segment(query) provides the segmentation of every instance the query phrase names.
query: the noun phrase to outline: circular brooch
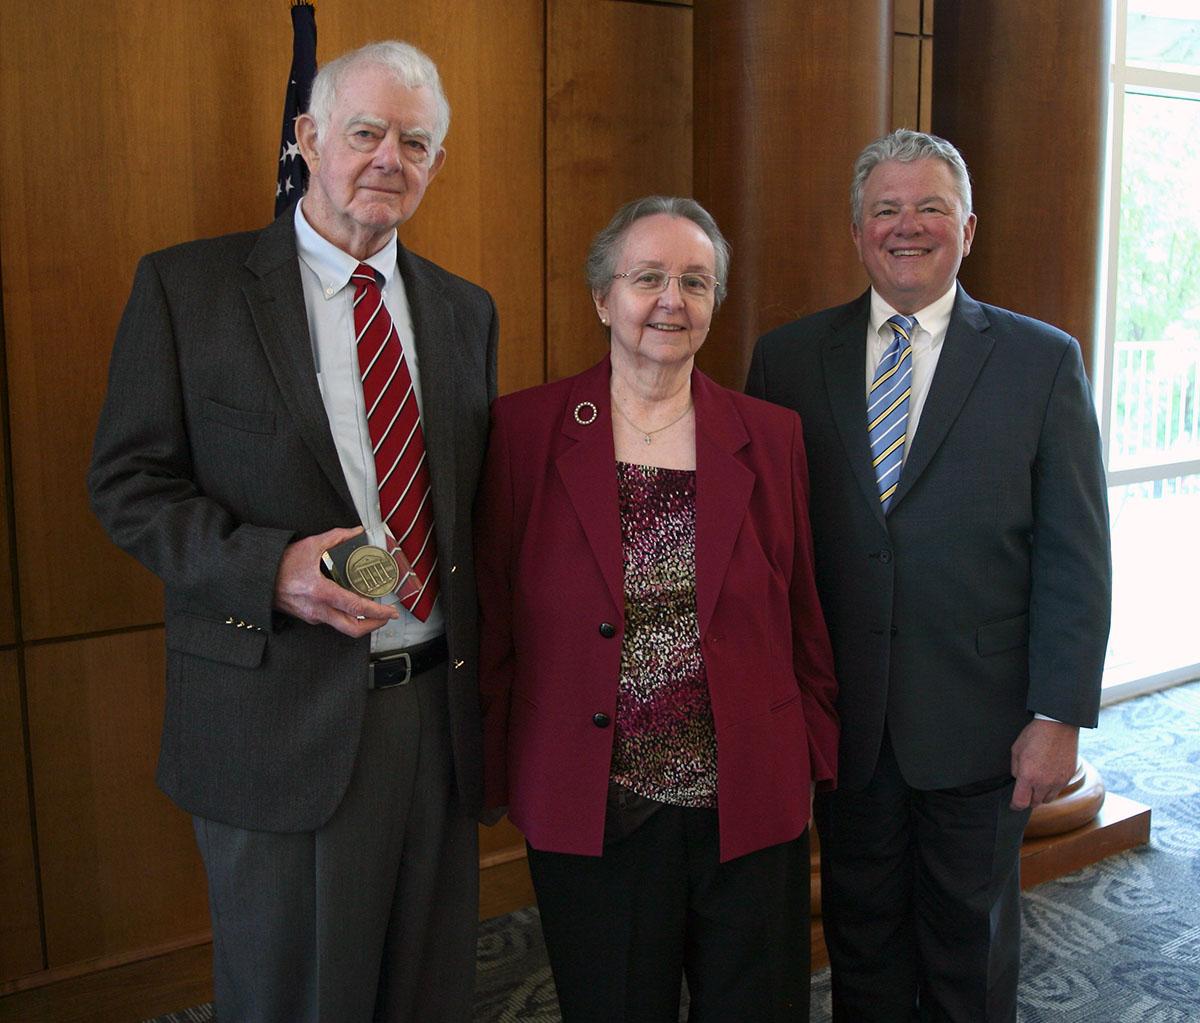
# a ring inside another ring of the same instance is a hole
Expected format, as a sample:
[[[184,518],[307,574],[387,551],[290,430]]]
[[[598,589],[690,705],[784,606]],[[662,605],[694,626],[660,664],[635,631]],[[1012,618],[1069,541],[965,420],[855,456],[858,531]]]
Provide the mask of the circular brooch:
[[[598,410],[596,405],[590,401],[582,401],[575,406],[574,411],[574,420],[581,425],[590,425],[595,422],[598,416]]]

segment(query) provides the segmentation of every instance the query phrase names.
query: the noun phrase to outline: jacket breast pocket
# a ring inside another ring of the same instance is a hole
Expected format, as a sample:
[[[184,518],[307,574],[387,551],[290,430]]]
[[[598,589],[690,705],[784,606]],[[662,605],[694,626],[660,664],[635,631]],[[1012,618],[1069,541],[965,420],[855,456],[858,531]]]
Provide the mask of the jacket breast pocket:
[[[201,397],[201,412],[205,419],[245,432],[259,434],[275,434],[275,413],[241,409],[226,405],[207,397]]]

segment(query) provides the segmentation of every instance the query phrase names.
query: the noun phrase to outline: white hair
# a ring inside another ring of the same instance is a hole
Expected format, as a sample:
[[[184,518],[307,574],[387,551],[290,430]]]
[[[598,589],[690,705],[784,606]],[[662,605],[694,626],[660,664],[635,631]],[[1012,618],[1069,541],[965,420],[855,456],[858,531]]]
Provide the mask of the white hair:
[[[442,88],[436,65],[425,53],[410,44],[394,40],[371,43],[343,55],[321,67],[313,82],[308,111],[314,122],[319,140],[330,125],[339,89],[348,74],[363,66],[378,67],[393,75],[397,82],[410,89],[427,87],[435,99],[435,120],[430,148],[435,154],[441,147],[449,128],[450,108]]]
[[[855,162],[850,191],[853,223],[861,228],[863,196],[866,181],[873,169],[883,162],[892,161],[906,163],[929,158],[939,159],[949,167],[955,182],[964,218],[972,213],[972,194],[969,173],[960,152],[951,143],[940,137],[907,129],[898,129],[872,142],[861,152]]]

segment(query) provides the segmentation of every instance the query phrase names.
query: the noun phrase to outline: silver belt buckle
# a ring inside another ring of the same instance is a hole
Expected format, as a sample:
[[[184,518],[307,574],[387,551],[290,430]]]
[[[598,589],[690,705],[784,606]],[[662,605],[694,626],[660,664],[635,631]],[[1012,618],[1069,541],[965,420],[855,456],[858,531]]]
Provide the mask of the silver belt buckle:
[[[384,689],[407,684],[412,678],[412,662],[410,653],[406,650],[393,654],[383,656],[369,663],[369,672],[368,689]],[[404,669],[403,677],[397,678],[391,678],[391,671],[402,662]],[[388,668],[385,681],[377,682],[377,670],[381,668]]]

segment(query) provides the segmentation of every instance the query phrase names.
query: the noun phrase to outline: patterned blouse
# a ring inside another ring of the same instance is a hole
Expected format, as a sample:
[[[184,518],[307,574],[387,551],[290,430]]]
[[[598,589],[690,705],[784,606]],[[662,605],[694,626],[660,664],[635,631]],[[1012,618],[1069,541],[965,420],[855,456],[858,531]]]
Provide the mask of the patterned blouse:
[[[717,746],[704,663],[701,654],[695,592],[695,471],[616,463],[623,546],[625,613],[611,779],[617,784],[656,801],[684,807],[716,807],[717,786]]]

